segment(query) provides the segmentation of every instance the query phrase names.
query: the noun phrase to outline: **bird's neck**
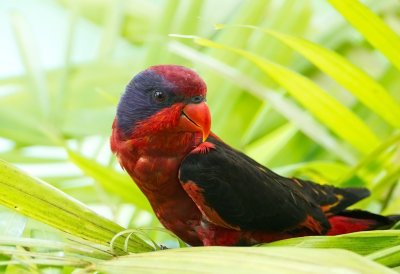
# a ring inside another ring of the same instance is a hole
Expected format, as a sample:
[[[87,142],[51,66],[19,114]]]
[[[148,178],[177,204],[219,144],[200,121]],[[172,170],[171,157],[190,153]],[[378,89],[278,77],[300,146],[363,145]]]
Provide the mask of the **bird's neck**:
[[[155,135],[149,136],[140,136],[134,137],[129,140],[127,145],[130,146],[132,152],[140,156],[173,157],[183,157],[187,155],[190,151],[197,147],[201,142],[201,133],[192,133],[173,132],[166,134]]]

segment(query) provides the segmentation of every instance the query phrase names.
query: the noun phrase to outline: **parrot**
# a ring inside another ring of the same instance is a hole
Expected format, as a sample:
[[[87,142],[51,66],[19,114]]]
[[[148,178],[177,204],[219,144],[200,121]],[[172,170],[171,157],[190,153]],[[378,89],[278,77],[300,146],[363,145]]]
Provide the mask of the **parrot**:
[[[207,87],[203,79],[194,71],[184,66],[174,65],[156,65],[139,72],[127,85],[118,104],[110,138],[111,150],[116,156],[121,166],[130,176],[148,200],[155,214],[163,226],[172,232],[190,246],[247,246],[296,237],[316,235],[337,235],[360,231],[390,228],[400,219],[400,215],[383,216],[362,210],[346,208],[370,195],[369,189],[358,187],[348,187],[342,188],[329,185],[323,185],[293,177],[289,178],[281,176],[225,143],[211,131],[211,116],[206,100]]]

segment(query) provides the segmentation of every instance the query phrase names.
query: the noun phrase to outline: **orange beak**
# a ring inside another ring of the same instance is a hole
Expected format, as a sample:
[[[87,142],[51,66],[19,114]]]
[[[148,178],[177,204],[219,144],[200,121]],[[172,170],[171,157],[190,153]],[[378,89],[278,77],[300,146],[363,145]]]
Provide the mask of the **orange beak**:
[[[187,131],[192,132],[202,132],[203,138],[203,142],[206,140],[210,132],[211,124],[211,118],[210,114],[209,109],[206,102],[203,102],[198,104],[189,104],[184,107],[182,111],[182,114],[179,121],[179,127]]]

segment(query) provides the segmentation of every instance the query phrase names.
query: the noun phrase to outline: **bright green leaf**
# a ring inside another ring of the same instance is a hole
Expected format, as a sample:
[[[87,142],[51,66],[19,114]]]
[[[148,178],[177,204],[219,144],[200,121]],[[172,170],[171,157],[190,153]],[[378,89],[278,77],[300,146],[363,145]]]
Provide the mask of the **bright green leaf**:
[[[381,265],[348,251],[333,249],[326,250],[322,249],[308,249],[285,247],[272,247],[268,248],[248,247],[192,247],[194,248],[175,249],[117,257],[117,259],[98,263],[93,268],[100,272],[113,273],[162,273],[279,273],[377,273],[395,273],[395,272]]]
[[[38,179],[31,177],[18,169],[0,160],[0,194],[0,203],[16,211],[66,232],[99,244],[108,245],[115,234],[125,229],[98,215],[81,203],[57,189]],[[133,252],[148,251],[153,249],[136,236],[132,236],[129,251]],[[123,249],[124,237],[120,237],[114,245],[119,248],[121,253]]]
[[[381,250],[378,251],[368,255],[367,258],[373,260],[389,267],[393,267],[400,266],[400,245],[399,245]]]
[[[378,145],[379,141],[373,132],[352,112],[326,93],[310,80],[281,66],[270,62],[254,54],[238,49],[233,48],[205,39],[199,38],[195,38],[195,42],[201,45],[209,47],[222,49],[234,52],[248,59],[254,63],[284,88],[297,100],[311,112],[328,127],[338,135],[351,144],[356,148],[365,154]]]
[[[396,230],[387,230],[383,231],[369,231],[359,232],[334,236],[311,236],[294,238],[263,244],[266,246],[290,246],[306,248],[339,248],[344,249],[363,255],[369,254],[382,249],[400,245],[400,232]]]
[[[109,259],[113,258],[107,247],[102,246],[82,240],[82,242],[73,241],[69,242],[68,241],[64,242],[53,240],[48,240],[32,238],[24,238],[16,237],[0,236],[0,246],[19,246],[32,249],[45,249],[49,252],[56,251],[62,251],[66,254],[70,253],[75,255],[85,255],[86,257],[90,257],[100,259]]]
[[[326,0],[351,24],[376,48],[387,57],[390,62],[400,70],[400,37],[386,24],[380,19],[378,15],[373,12],[357,0]]]
[[[400,106],[380,84],[363,71],[352,64],[340,55],[332,51],[330,51],[316,44],[303,39],[268,30],[262,30],[281,41],[301,54],[323,71],[329,75],[354,95],[367,106],[378,114],[396,128],[400,128]]]
[[[70,150],[67,150],[70,160],[82,170],[86,175],[91,177],[97,181],[104,189],[111,193],[115,194],[120,197],[127,202],[133,203],[137,208],[152,212],[151,207],[146,198],[136,185],[128,175],[119,173],[110,168],[101,165],[97,163],[93,160],[88,159],[77,153]]]
[[[266,163],[272,159],[287,143],[298,131],[298,128],[294,125],[290,123],[287,123],[254,142],[248,145],[245,150],[246,154],[255,160],[261,163]]]
[[[360,160],[358,164],[353,167],[350,171],[346,173],[341,177],[339,179],[340,182],[345,183],[358,173],[358,171],[365,167],[374,160],[380,155],[382,154],[391,147],[400,141],[400,132],[394,134],[389,138],[383,142],[377,147],[362,159]]]

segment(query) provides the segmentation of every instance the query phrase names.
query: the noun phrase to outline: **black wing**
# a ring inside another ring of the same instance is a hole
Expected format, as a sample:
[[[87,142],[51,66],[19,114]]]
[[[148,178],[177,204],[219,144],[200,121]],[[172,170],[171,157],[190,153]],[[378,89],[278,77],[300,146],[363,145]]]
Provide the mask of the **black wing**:
[[[261,165],[244,154],[230,147],[212,135],[207,141],[194,150],[183,160],[180,170],[179,178],[183,187],[209,221],[220,226],[241,230],[259,230],[275,232],[295,231],[307,229],[323,235],[330,227],[327,216],[343,210],[348,206],[369,195],[369,191],[362,188],[346,188],[342,189],[326,185],[319,185],[309,181],[303,181],[299,179],[282,177]]]

